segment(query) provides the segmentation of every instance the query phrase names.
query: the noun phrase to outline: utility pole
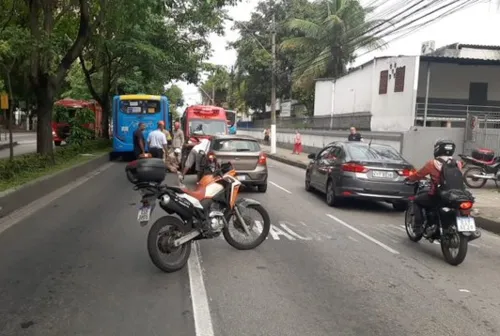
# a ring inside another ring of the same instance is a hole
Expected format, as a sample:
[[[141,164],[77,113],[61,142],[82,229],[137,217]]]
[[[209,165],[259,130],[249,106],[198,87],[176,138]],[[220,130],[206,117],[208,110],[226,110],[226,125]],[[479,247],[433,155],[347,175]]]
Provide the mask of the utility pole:
[[[213,84],[212,87],[212,96],[211,101],[212,99],[212,105],[215,106],[215,84]]]
[[[272,77],[271,100],[271,154],[276,154],[276,32],[275,15],[273,12],[272,23]]]

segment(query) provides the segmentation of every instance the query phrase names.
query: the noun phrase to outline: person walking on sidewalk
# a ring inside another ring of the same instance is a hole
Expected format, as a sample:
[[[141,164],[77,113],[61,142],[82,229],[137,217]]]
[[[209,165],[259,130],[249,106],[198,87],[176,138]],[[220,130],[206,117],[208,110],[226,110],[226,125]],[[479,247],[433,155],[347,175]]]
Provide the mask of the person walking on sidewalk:
[[[162,128],[165,125],[163,121],[158,121],[158,128],[149,134],[147,140],[150,154],[155,158],[159,158],[164,160],[164,153],[167,152],[168,144],[166,135],[163,133]]]
[[[357,131],[355,127],[351,127],[350,130],[350,134],[348,136],[348,141],[363,141],[363,139],[360,133],[358,132]]]
[[[269,136],[270,138],[270,130],[267,128],[265,128],[263,134],[264,132],[264,144],[269,145],[270,141]]]
[[[294,141],[294,148],[292,154],[295,154],[299,155],[302,151],[302,146],[301,135],[299,131],[300,130],[296,130],[296,133]]]

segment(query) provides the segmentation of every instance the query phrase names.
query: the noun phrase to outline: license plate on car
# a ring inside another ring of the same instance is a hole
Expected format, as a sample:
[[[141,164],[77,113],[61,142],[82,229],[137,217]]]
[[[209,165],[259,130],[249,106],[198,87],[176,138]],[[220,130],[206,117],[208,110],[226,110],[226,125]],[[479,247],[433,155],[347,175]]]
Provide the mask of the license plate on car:
[[[137,221],[141,223],[144,222],[148,222],[150,219],[151,212],[152,210],[151,206],[143,206],[145,207],[141,207],[138,212]]]
[[[372,171],[372,176],[378,178],[385,178],[390,179],[394,178],[394,174],[393,172],[383,171]]]
[[[238,176],[237,175],[237,179],[241,181],[242,181],[246,180],[246,176],[240,176],[242,175]]]
[[[476,231],[475,219],[472,217],[457,217],[457,230],[460,232],[472,232]]]

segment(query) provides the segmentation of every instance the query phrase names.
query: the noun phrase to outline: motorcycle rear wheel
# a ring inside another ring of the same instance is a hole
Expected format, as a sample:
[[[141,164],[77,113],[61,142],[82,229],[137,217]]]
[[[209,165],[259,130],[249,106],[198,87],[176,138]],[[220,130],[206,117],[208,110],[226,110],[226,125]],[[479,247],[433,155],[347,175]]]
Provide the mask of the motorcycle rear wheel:
[[[450,234],[454,236],[452,239],[459,239],[457,246],[457,253],[454,257],[450,249],[447,239],[441,239],[441,248],[444,258],[446,262],[453,266],[458,266],[464,261],[467,254],[468,248],[468,238],[457,232]]]
[[[259,246],[267,237],[269,233],[271,225],[270,217],[268,213],[263,206],[256,204],[251,204],[246,206],[256,211],[261,215],[263,220],[262,227],[262,232],[257,237],[254,241],[247,244],[241,243],[235,240],[230,231],[228,226],[224,227],[223,231],[223,235],[226,241],[233,247],[239,250],[248,250],[253,249]],[[234,226],[238,219],[236,215],[237,214],[233,214],[233,218],[232,222]]]
[[[464,177],[464,182],[466,186],[472,189],[477,189],[481,188],[486,184],[487,180],[485,179],[480,179],[472,177],[468,177],[472,175],[477,175],[484,174],[484,172],[481,168],[475,167],[471,167],[467,169],[466,169],[463,175]]]
[[[171,244],[173,240],[178,238],[187,232],[183,222],[179,218],[172,216],[165,216],[160,218],[154,223],[149,231],[147,239],[147,244],[148,252],[152,262],[156,267],[165,272],[168,273],[176,272],[184,267],[188,261],[191,252],[192,242],[190,241],[178,247],[173,247]],[[164,257],[174,252],[179,256],[171,261],[165,261]],[[163,232],[161,231],[167,228],[167,232]]]

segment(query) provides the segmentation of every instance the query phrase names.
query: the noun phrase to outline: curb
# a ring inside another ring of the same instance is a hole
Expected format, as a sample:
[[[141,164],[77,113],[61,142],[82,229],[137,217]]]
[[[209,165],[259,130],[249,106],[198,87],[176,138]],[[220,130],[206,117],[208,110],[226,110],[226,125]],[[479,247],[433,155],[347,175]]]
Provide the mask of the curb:
[[[305,169],[307,168],[307,164],[300,162],[295,161],[290,159],[284,158],[280,156],[274,154],[266,153],[267,157],[274,160],[293,166],[303,169]]]
[[[500,235],[500,223],[496,221],[479,216],[474,218],[475,219],[477,226],[481,229],[497,235]]]
[[[496,221],[479,216],[475,217],[474,216],[477,226],[481,229],[497,235],[500,235],[500,223]],[[295,161],[272,154],[266,153],[268,158],[287,164],[293,166],[304,169],[306,169],[307,165],[301,162]]]
[[[16,210],[27,205],[40,198],[91,172],[109,161],[109,154],[106,153],[91,160],[50,175],[41,177],[16,188],[10,189],[0,193],[0,218],[4,217]]]
[[[8,149],[10,147],[10,143],[5,143],[7,144],[0,144],[0,150]],[[19,144],[17,143],[19,142],[15,141],[12,143],[14,148],[16,146]]]

